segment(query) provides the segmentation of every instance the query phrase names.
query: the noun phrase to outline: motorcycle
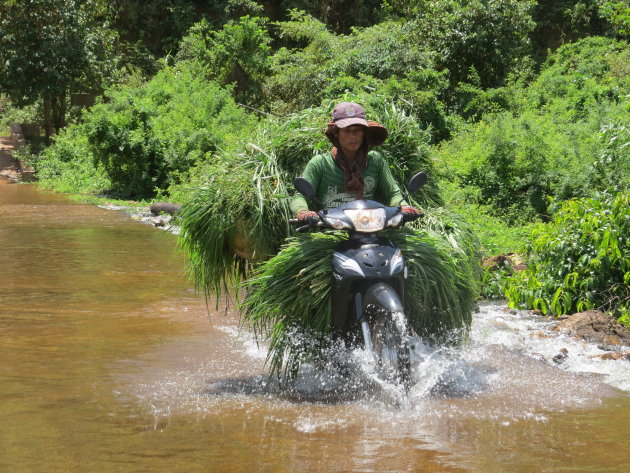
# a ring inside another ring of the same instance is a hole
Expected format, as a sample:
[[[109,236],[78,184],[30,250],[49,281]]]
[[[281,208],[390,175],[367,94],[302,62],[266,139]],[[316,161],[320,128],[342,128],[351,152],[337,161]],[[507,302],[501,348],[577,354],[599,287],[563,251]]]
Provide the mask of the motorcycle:
[[[333,208],[324,208],[318,212],[318,217],[309,217],[306,225],[296,228],[298,232],[316,228],[348,231],[348,239],[341,242],[335,249],[332,260],[332,333],[351,344],[357,342],[373,356],[379,376],[385,380],[409,388],[411,379],[410,350],[411,330],[408,326],[404,311],[405,284],[407,273],[404,255],[393,243],[379,234],[383,230],[401,228],[405,223],[422,216],[403,214],[401,207],[387,206],[373,200],[355,200]],[[294,182],[295,189],[308,199],[321,204],[311,183],[299,176]],[[427,182],[427,174],[422,172],[414,175],[405,188],[410,193],[416,192]]]

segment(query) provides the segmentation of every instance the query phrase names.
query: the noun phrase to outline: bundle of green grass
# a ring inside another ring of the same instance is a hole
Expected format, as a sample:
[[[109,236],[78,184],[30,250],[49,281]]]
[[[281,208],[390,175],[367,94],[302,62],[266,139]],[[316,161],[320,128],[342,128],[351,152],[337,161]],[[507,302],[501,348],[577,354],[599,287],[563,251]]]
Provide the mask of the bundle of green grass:
[[[322,132],[334,103],[327,106],[305,110],[282,120],[269,120],[260,126],[255,138],[244,144],[241,151],[217,155],[204,165],[199,187],[191,199],[180,210],[180,245],[190,256],[190,273],[198,288],[207,296],[243,294],[241,308],[242,322],[254,330],[259,341],[269,343],[269,360],[272,374],[292,378],[303,360],[314,357],[330,333],[331,258],[336,244],[348,236],[341,232],[296,234],[290,225],[289,195],[293,192],[292,183],[314,153],[328,150],[330,146]],[[392,231],[387,236],[404,251],[409,265],[406,311],[413,328],[419,335],[435,340],[444,339],[455,331],[464,332],[469,325],[476,291],[475,276],[478,254],[478,244],[473,234],[456,218],[438,207],[440,202],[434,181],[412,197],[412,203],[423,208],[427,217],[400,231]],[[344,97],[363,104],[370,117],[386,126],[389,132],[388,140],[379,149],[390,164],[394,176],[401,185],[420,170],[433,174],[428,152],[429,134],[404,110],[378,96]]]

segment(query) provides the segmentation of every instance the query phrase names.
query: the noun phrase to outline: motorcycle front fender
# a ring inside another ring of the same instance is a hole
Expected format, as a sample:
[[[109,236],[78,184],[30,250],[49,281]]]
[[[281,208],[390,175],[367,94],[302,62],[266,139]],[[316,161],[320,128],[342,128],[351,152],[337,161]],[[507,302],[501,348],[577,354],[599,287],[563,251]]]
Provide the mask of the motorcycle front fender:
[[[376,283],[368,288],[363,298],[363,305],[364,309],[368,304],[375,304],[390,312],[403,312],[403,306],[399,294],[395,291],[393,287],[385,283]]]

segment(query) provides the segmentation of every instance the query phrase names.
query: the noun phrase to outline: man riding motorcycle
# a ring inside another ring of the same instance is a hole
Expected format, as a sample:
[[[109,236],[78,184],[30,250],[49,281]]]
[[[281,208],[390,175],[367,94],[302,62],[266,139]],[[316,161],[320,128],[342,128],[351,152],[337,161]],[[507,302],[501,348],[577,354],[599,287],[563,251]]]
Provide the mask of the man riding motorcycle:
[[[350,102],[344,102],[335,106],[331,118],[324,132],[334,146],[329,152],[316,155],[307,164],[302,176],[313,185],[318,199],[324,208],[337,207],[344,203],[358,199],[375,200],[391,206],[402,205],[403,214],[417,215],[421,212],[414,207],[406,204],[383,156],[372,148],[383,143],[387,137],[387,128],[376,122],[366,120],[366,115],[362,105]],[[305,223],[310,219],[317,219],[317,213],[309,209],[307,202],[302,195],[296,194],[291,203],[291,209],[300,221]]]

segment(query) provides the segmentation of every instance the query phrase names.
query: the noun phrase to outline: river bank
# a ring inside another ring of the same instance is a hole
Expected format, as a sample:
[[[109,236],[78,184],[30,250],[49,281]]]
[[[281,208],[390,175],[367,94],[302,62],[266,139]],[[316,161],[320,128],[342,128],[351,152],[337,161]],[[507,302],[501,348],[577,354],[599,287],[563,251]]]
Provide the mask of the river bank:
[[[18,182],[20,173],[19,170],[19,163],[13,158],[12,153],[15,148],[13,140],[11,137],[0,137],[0,179],[12,182]]]

